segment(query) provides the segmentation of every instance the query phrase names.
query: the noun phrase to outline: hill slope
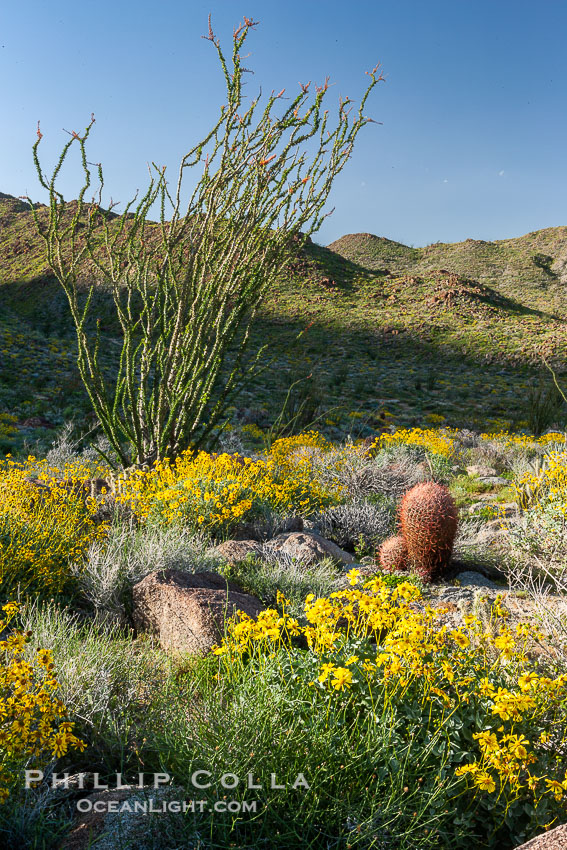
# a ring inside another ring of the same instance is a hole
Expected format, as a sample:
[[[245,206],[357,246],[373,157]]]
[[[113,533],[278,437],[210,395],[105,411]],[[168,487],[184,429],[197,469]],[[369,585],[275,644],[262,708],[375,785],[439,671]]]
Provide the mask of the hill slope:
[[[532,426],[538,384],[550,385],[550,376],[542,364],[542,354],[554,361],[561,380],[567,380],[567,228],[558,227],[491,244],[471,241],[416,249],[370,234],[350,234],[323,248],[309,240],[279,284],[268,294],[253,332],[253,345],[267,345],[267,370],[246,387],[233,413],[236,419],[263,426],[279,414],[290,385],[295,383],[285,416],[301,410],[300,427],[327,409],[316,425],[335,437],[349,433],[365,436],[386,425],[423,425],[436,423],[490,429]],[[20,446],[24,440],[49,440],[54,428],[73,415],[82,420],[90,408],[74,364],[75,338],[65,297],[45,262],[43,242],[37,234],[26,203],[0,193],[0,451]],[[103,324],[105,366],[110,370],[121,345],[114,327],[105,317]],[[112,315],[101,293],[96,302],[97,315]],[[299,345],[290,345],[299,332],[308,327]]]
[[[424,274],[437,268],[478,280],[493,287],[504,295],[515,299],[526,306],[567,315],[567,227],[556,227],[533,232],[517,238],[490,242],[470,239],[459,243],[439,243],[416,249],[369,234],[353,234],[342,237],[328,246],[330,250],[371,270],[391,270],[398,273]]]

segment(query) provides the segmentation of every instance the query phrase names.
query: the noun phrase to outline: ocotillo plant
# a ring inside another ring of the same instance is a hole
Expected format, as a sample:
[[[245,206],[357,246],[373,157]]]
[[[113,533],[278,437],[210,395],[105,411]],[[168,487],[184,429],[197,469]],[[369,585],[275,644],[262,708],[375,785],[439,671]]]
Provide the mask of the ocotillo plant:
[[[40,130],[33,151],[40,182],[49,193],[49,216],[32,206],[36,225],[46,243],[48,261],[67,295],[77,334],[79,370],[97,418],[123,466],[150,464],[158,459],[175,457],[186,448],[206,447],[214,436],[231,394],[258,365],[260,353],[245,359],[251,328],[263,296],[288,265],[295,245],[319,228],[327,214],[323,210],[334,179],[346,164],[360,129],[371,120],[362,114],[369,94],[381,77],[376,66],[356,112],[349,98],[339,100],[337,120],[332,124],[324,104],[329,79],[311,93],[309,82],[286,102],[283,91],[271,94],[261,109],[261,93],[247,104],[243,101],[241,51],[254,21],[247,19],[234,31],[231,62],[226,59],[209,20],[208,38],[216,49],[226,83],[227,99],[213,128],[181,160],[175,193],[169,190],[165,170],[152,162],[149,187],[141,199],[134,198],[119,217],[102,207],[103,174],[101,164],[95,164],[99,185],[91,204],[84,200],[93,178],[86,151],[94,115],[82,135],[72,132],[50,177],[45,176],[39,160]],[[88,330],[95,288],[101,285],[111,292],[122,335],[122,351],[117,375],[110,383],[100,366],[99,335]],[[73,145],[79,148],[84,178],[76,206],[67,205],[56,186],[60,171]],[[200,177],[183,213],[181,202],[183,177],[190,168],[200,168]],[[156,201],[160,208],[160,224],[151,224],[147,215]]]

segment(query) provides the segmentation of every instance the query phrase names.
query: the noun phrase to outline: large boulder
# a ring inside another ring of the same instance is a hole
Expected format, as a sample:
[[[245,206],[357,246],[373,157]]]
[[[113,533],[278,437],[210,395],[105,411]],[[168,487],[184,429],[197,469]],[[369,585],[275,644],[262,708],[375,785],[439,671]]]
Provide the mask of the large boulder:
[[[516,848],[516,850],[567,850],[567,825],[561,825],[553,829],[539,835],[527,842]]]
[[[331,541],[314,532],[289,532],[280,534],[271,540],[265,545],[275,551],[279,551],[303,564],[310,565],[329,557],[340,564],[350,564],[356,561],[355,556],[345,551]]]
[[[234,582],[228,581],[218,574],[209,572],[189,573],[172,569],[165,569],[151,573],[133,587],[133,619],[136,629],[156,634],[163,648],[171,651],[203,655],[222,640],[226,619],[232,617],[238,609],[255,619],[263,607],[258,598],[246,593]]]

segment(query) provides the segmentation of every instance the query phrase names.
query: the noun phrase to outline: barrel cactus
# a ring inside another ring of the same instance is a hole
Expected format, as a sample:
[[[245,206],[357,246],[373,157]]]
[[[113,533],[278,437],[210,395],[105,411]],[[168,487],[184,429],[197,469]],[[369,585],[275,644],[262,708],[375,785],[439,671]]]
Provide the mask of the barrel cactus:
[[[408,570],[408,551],[406,543],[403,536],[399,535],[386,539],[380,547],[378,553],[379,564],[384,571],[390,572]]]
[[[458,523],[458,511],[453,497],[445,486],[432,482],[425,482],[416,485],[405,493],[401,501],[399,517],[402,535],[407,547],[409,562],[424,581],[429,582],[442,577],[449,565]]]

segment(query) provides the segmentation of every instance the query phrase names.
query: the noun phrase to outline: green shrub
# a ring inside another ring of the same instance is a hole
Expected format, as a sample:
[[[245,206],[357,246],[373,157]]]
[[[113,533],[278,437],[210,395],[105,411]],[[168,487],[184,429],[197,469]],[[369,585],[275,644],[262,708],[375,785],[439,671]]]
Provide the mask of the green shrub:
[[[552,678],[536,670],[526,654],[533,641],[542,638],[537,629],[525,624],[509,629],[499,599],[493,605],[490,629],[470,614],[459,629],[439,628],[435,611],[418,612],[412,604],[420,592],[406,581],[389,590],[378,576],[361,588],[356,569],[349,574],[352,588],[321,598],[308,597],[305,604],[306,627],[286,613],[286,600],[280,596],[281,610],[264,611],[255,623],[242,615],[218,650],[226,704],[243,705],[242,687],[251,681],[270,684],[270,691],[278,694],[278,713],[284,730],[291,714],[294,718],[296,748],[291,762],[285,739],[281,749],[272,741],[274,758],[295,771],[299,762],[313,766],[309,749],[317,744],[307,734],[314,726],[333,734],[342,752],[351,750],[360,762],[349,793],[342,786],[335,761],[331,759],[331,775],[318,773],[314,797],[322,790],[322,776],[332,782],[333,800],[348,799],[352,817],[361,825],[361,847],[380,817],[372,803],[385,794],[384,784],[418,793],[410,809],[416,812],[420,849],[431,846],[492,848],[513,847],[562,815],[567,782],[567,674]],[[406,844],[408,806],[402,806],[392,822],[392,832]],[[339,803],[323,818],[338,831],[348,816]],[[308,809],[307,823],[324,819]],[[418,794],[425,777],[430,781],[422,789],[428,803]],[[341,762],[347,772],[353,768],[349,758]],[[364,758],[358,747],[363,741]]]

